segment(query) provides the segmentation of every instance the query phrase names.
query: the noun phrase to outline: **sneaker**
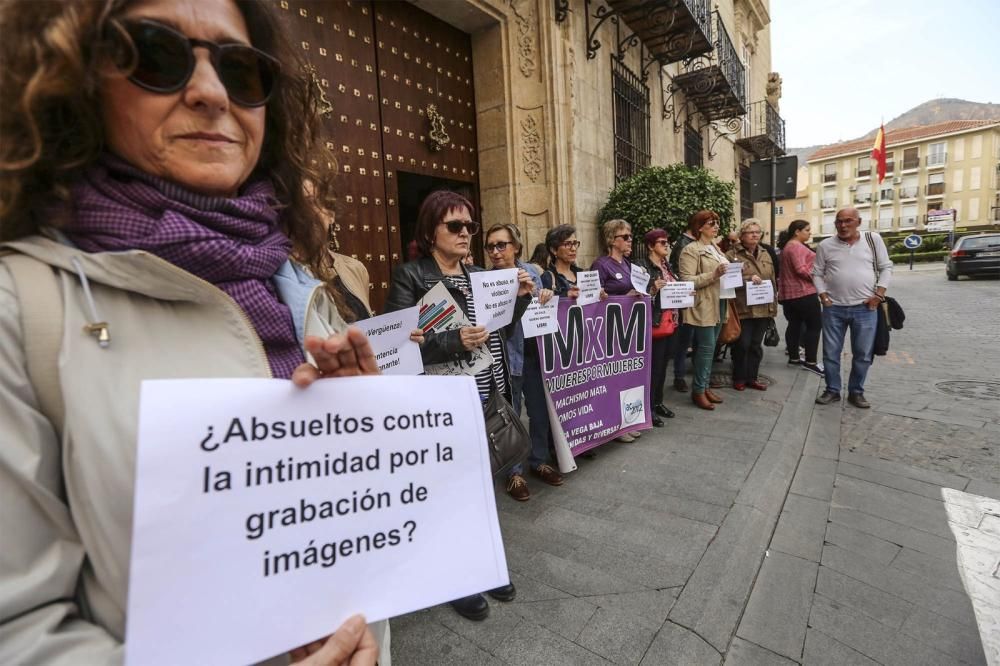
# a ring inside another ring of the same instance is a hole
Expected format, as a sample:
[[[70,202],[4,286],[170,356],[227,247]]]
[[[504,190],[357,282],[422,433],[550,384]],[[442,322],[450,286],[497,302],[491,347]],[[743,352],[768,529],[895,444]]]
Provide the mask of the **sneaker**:
[[[822,365],[816,363],[800,362],[802,369],[813,373],[821,377],[825,376],[824,375],[824,369]]]
[[[796,358],[795,359],[791,358],[789,358],[787,362],[787,364],[793,366],[802,365],[803,363],[800,359]]]
[[[859,393],[849,394],[847,401],[854,406],[858,408],[864,409],[868,409],[872,406],[865,398],[863,394]]]
[[[626,433],[615,438],[615,441],[626,443],[630,443],[634,442],[636,438],[630,434]]]
[[[530,491],[526,482],[522,476],[516,474],[509,477],[506,487],[507,493],[514,499],[518,501],[526,501],[530,499]]]
[[[551,466],[547,464],[542,464],[532,470],[532,473],[546,483],[553,486],[559,486],[563,484],[564,480],[561,474]]]
[[[822,394],[815,399],[815,404],[826,405],[840,401],[840,394],[826,390]]]

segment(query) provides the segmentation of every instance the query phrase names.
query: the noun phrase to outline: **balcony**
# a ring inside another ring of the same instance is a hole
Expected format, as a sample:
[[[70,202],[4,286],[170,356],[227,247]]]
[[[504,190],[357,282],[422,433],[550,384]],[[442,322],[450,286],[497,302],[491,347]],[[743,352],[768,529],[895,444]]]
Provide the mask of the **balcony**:
[[[855,168],[855,176],[858,178],[863,178],[870,177],[872,172],[871,166],[864,168]]]
[[[926,156],[926,164],[928,168],[942,167],[946,164],[947,158],[947,153],[934,153]]]
[[[890,174],[894,172],[895,163],[891,160],[890,160],[886,162],[886,174]]]
[[[991,219],[996,222],[1000,222],[1000,205],[991,208]]]
[[[913,199],[918,197],[919,191],[919,187],[915,186],[910,187],[903,187],[899,188],[899,195],[900,199]]]
[[[827,199],[821,199],[821,207],[825,209],[832,209],[837,207],[837,203],[835,198],[831,198]]]
[[[931,183],[926,186],[925,192],[928,197],[933,196],[942,196],[945,191],[945,183],[941,182],[939,183]]]
[[[892,200],[894,199],[894,190],[890,188],[891,189],[883,189],[879,191],[879,200],[883,201]]]
[[[759,158],[764,158],[785,155],[785,123],[777,111],[767,100],[760,100],[751,104],[748,110],[748,116],[744,120],[744,127],[743,136],[736,141],[738,145]]]
[[[904,158],[902,165],[902,169],[905,171],[910,170],[914,170],[919,168],[920,164],[919,156],[911,158]]]
[[[711,13],[711,35],[715,50],[709,55],[704,55],[685,62],[679,74],[673,78],[672,86],[682,91],[708,121],[736,118],[747,113],[745,71],[717,10]]]
[[[872,197],[871,193],[855,193],[853,196],[853,200],[855,204],[870,204],[872,201]]]
[[[885,218],[880,216],[877,221],[879,230],[891,230],[893,226],[894,218],[892,217]]]
[[[652,58],[662,65],[691,59],[711,52],[713,48],[711,24],[711,8],[709,0],[606,0],[614,15],[625,22],[647,50]]]
[[[823,183],[832,183],[836,182],[837,178],[835,171],[834,173],[823,173]]]
[[[899,229],[911,229],[916,227],[918,219],[918,217],[914,215],[909,216],[901,216],[900,221]]]

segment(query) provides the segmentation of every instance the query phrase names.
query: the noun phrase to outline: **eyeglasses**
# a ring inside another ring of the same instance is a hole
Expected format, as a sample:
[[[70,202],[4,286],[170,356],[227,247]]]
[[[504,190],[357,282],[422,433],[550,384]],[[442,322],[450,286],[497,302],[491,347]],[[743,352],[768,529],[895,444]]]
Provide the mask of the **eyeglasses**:
[[[710,220],[706,222],[705,221],[705,226],[713,226],[717,227],[720,226],[720,222],[717,220]]]
[[[669,241],[666,239],[659,239],[654,242],[654,244],[659,245],[663,245],[665,246],[669,244]]]
[[[630,234],[619,234],[621,235],[616,235],[614,238],[616,239],[621,238],[628,242],[632,242],[633,236]]]
[[[499,252],[504,252],[509,245],[513,245],[513,243],[506,241],[498,241],[498,242],[486,244],[485,248],[488,253]]]
[[[560,246],[569,249],[578,249],[582,243],[578,240],[573,240],[571,241],[565,241],[560,244]]]
[[[439,223],[446,226],[449,232],[456,235],[460,234],[463,228],[465,229],[470,236],[475,235],[479,230],[479,223],[474,221],[454,220],[446,220]]]
[[[759,230],[747,230],[743,232],[743,234],[752,235],[761,235],[763,231]]]
[[[280,65],[275,58],[248,45],[236,43],[217,44],[213,42],[190,38],[170,27],[152,20],[142,19],[123,24],[134,49],[134,67],[128,77],[130,82],[153,93],[170,94],[179,91],[189,82],[196,66],[194,46],[209,49],[211,62],[230,99],[236,104],[246,107],[258,107],[267,103],[276,88]]]
[[[850,218],[846,219],[835,219],[835,224],[847,224],[853,222],[857,222],[861,221],[856,219]]]

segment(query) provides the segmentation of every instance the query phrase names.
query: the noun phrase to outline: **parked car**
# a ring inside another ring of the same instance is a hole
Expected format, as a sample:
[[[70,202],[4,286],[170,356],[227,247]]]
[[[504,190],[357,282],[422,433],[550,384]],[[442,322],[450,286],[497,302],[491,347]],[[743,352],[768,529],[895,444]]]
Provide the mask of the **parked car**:
[[[962,275],[974,275],[991,274],[1000,275],[1000,233],[985,233],[962,237],[957,241],[946,262],[946,269],[947,279],[953,281]]]

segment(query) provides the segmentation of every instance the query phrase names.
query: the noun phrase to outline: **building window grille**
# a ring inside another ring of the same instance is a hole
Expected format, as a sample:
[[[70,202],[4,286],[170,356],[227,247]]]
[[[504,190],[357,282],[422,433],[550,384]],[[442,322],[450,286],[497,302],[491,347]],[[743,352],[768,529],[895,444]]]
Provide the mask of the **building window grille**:
[[[684,135],[684,161],[687,166],[692,167],[703,167],[703,138],[700,132],[689,126],[686,125]]]
[[[650,100],[649,89],[638,76],[616,58],[612,57],[615,134],[615,184],[630,177],[650,164]]]
[[[739,195],[740,203],[740,216],[741,220],[752,218],[754,214],[753,202],[751,196],[751,187],[750,170],[749,166],[740,165],[739,170],[740,191]]]

